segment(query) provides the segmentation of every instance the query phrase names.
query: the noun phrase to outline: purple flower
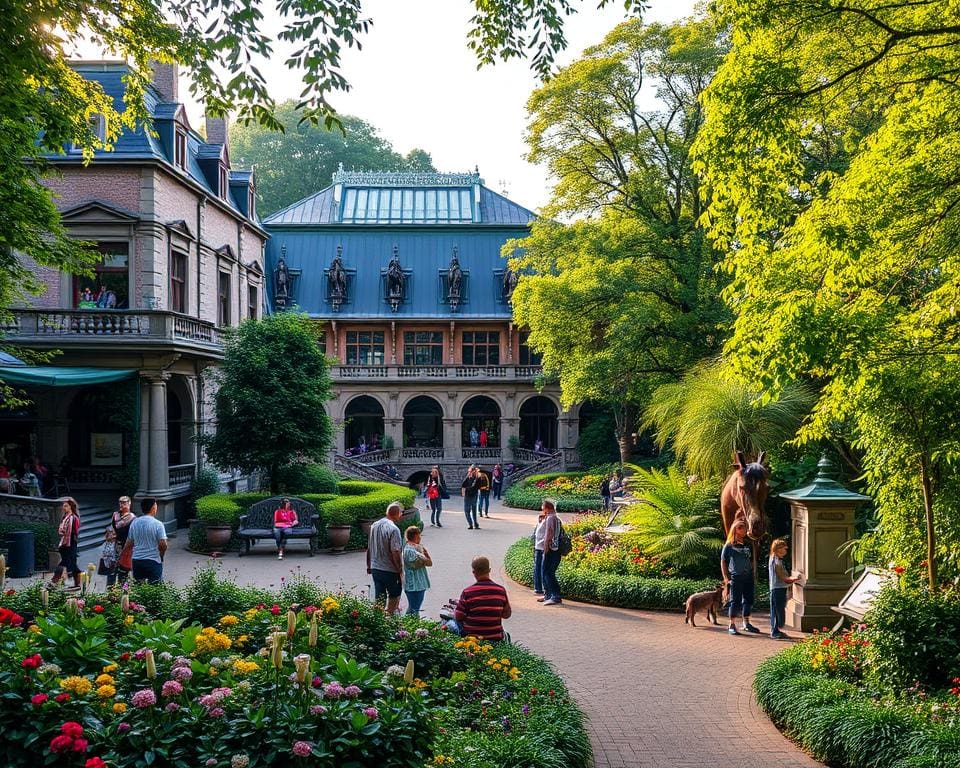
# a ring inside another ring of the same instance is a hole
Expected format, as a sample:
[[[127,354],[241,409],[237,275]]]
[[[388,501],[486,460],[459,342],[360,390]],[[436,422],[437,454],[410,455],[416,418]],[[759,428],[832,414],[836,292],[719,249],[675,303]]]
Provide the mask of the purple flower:
[[[508,717],[502,717],[502,726],[505,733],[509,733],[511,729],[510,721]]]
[[[309,742],[301,741],[295,741],[292,747],[292,751],[295,756],[306,757],[312,753],[312,746]]]
[[[340,699],[345,693],[344,689],[339,682],[334,681],[324,686],[324,697],[331,699]]]
[[[350,698],[354,698],[358,697],[361,693],[361,689],[355,685],[350,685],[344,689],[345,695]]]
[[[309,709],[310,715],[317,716],[325,714],[328,711],[326,707],[321,705],[312,705]]]
[[[117,727],[118,733],[124,733],[129,731],[133,727],[129,723],[125,722],[120,722]]]
[[[215,766],[217,762],[217,759],[211,757],[206,761],[205,765],[208,766]]]
[[[418,638],[424,638],[429,636],[429,630],[421,627],[416,630],[414,634]]]
[[[183,685],[175,680],[169,680],[164,683],[162,687],[161,694],[164,698],[170,698],[179,695],[183,692]]]
[[[193,674],[192,670],[188,667],[176,666],[171,670],[171,676],[174,680],[182,682],[188,681],[192,678]]]
[[[152,689],[144,689],[137,691],[132,697],[131,702],[135,708],[149,708],[157,703],[156,695]]]
[[[375,720],[378,718],[379,714],[378,710],[374,707],[368,707],[363,710],[363,713],[371,720]]]
[[[134,659],[141,660],[145,658],[147,649],[145,648],[141,648],[134,653]]]
[[[401,629],[395,635],[396,639],[405,639],[410,637],[410,633],[407,630]]]
[[[221,717],[226,713],[222,707],[215,707],[207,711],[208,715],[213,718],[217,718]]]
[[[168,712],[172,712],[176,711],[180,709],[180,705],[175,702],[169,702],[164,709]]]
[[[522,712],[525,716],[530,714],[530,709],[529,705],[524,704],[522,708]]]

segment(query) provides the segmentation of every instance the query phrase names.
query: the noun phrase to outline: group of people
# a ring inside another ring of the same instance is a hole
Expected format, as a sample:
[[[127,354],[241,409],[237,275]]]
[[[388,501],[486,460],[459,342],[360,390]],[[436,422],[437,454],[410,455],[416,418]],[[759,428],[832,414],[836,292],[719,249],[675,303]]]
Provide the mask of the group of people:
[[[359,455],[380,450],[381,446],[380,436],[374,434],[368,443],[365,436],[361,435],[358,439],[356,447],[345,451],[345,455]]]
[[[371,526],[366,557],[367,572],[372,577],[375,599],[389,616],[398,612],[402,592],[407,597],[406,615],[419,616],[426,591],[430,586],[427,569],[433,565],[431,555],[422,542],[422,533],[416,525],[410,525],[402,537],[398,526],[404,506],[399,502],[392,502],[387,508],[385,516]],[[472,559],[471,567],[475,583],[465,588],[457,602],[453,618],[446,624],[451,631],[493,641],[505,639],[502,620],[510,617],[512,611],[505,587],[490,580],[490,560],[482,555]]]
[[[122,496],[105,531],[98,572],[106,576],[108,589],[119,581],[125,581],[132,575],[133,579],[156,583],[162,580],[164,556],[167,548],[167,537],[165,527],[156,517],[158,506],[155,498],[147,497],[141,500],[141,516],[136,516],[131,510],[132,502],[128,496]],[[67,576],[72,578],[74,590],[80,587],[81,570],[78,563],[78,542],[81,525],[79,505],[73,497],[65,497],[62,504],[62,514],[58,529],[58,549],[60,560],[47,587],[52,589],[64,582]]]
[[[89,287],[82,289],[79,298],[78,305],[80,309],[103,308],[118,308],[118,301],[116,293],[112,290],[100,287],[95,294]]]
[[[468,434],[469,440],[469,444],[471,448],[488,448],[489,435],[486,427],[482,427],[479,433],[475,426],[471,426]]]
[[[609,509],[612,499],[616,497],[623,496],[625,493],[622,471],[618,468],[611,476],[603,478],[599,487],[599,491],[603,501],[603,508],[605,511]]]
[[[755,578],[753,558],[754,546],[747,538],[747,522],[741,518],[737,518],[731,527],[721,554],[721,570],[724,582],[729,591],[728,633],[737,636],[741,631],[756,634],[761,631],[751,623]],[[775,639],[784,639],[788,637],[782,630],[785,624],[786,593],[788,585],[797,582],[800,578],[790,576],[782,562],[788,551],[788,542],[782,538],[776,538],[771,543],[767,563],[768,580],[770,591],[770,636]],[[742,619],[739,631],[736,625],[736,618]]]
[[[55,474],[51,467],[45,464],[38,458],[29,458],[24,462],[21,475],[17,476],[14,470],[5,464],[0,464],[0,493],[16,494],[39,497],[49,493],[53,486]]]
[[[504,472],[501,464],[496,464],[489,473],[476,465],[470,466],[460,488],[460,493],[463,499],[463,507],[468,529],[477,531],[480,527],[478,521],[478,517],[489,517],[490,496],[492,492],[494,499],[501,499],[504,477]],[[443,501],[450,498],[446,481],[442,471],[438,465],[434,465],[422,487],[431,511],[430,527],[444,527],[440,521],[443,508]]]

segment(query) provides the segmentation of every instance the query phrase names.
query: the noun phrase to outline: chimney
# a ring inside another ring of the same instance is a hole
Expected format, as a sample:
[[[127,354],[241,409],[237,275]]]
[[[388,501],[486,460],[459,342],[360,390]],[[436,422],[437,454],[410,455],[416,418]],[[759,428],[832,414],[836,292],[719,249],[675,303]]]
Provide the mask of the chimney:
[[[152,81],[154,86],[161,95],[164,102],[179,102],[178,93],[178,65],[176,62],[170,63],[163,63],[156,60],[151,60],[150,64],[153,71]]]
[[[206,136],[206,141],[210,144],[221,144],[228,148],[228,125],[226,116],[218,117],[214,117],[207,115],[205,116]]]

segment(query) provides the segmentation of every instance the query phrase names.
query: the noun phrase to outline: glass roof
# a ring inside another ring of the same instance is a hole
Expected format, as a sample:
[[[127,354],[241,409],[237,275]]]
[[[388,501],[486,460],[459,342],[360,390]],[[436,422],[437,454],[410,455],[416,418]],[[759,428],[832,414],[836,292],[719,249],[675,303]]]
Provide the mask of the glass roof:
[[[341,223],[473,223],[473,194],[470,188],[447,187],[443,188],[348,187],[344,189],[341,213]]]

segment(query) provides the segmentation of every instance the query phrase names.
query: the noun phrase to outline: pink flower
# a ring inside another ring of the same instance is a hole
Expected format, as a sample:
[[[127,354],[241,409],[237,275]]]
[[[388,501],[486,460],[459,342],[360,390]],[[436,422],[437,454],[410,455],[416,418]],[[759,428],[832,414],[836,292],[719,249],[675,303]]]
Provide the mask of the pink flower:
[[[354,698],[358,697],[361,693],[361,689],[355,685],[350,685],[344,689],[345,695],[350,698]]]
[[[281,610],[279,606],[280,605],[274,604],[270,609],[271,614],[275,616],[280,615],[278,614],[282,611]],[[300,743],[305,743],[303,742],[297,742]]]
[[[141,648],[134,653],[134,659],[141,660],[145,658],[147,649],[145,648]]]
[[[84,729],[78,722],[68,721],[63,723],[60,730],[64,734],[73,739],[83,737]]]
[[[31,703],[35,706],[39,706],[46,702],[49,698],[47,694],[43,693],[39,693],[34,695],[31,699]]]
[[[306,757],[312,753],[312,746],[309,742],[301,741],[295,741],[292,747],[292,751],[295,756]]]
[[[306,607],[305,606],[304,611],[307,616],[313,616],[311,615],[319,609],[314,605],[310,605]]]
[[[370,720],[374,720],[378,718],[379,714],[378,710],[374,707],[368,707],[363,710],[363,712]]]
[[[72,751],[78,753],[82,753],[87,751],[88,745],[88,740],[81,738],[79,738],[74,740],[72,747]]]
[[[72,748],[74,740],[73,738],[63,733],[52,738],[49,745],[50,751],[54,753],[62,753],[69,752]]]
[[[183,692],[183,686],[175,680],[169,680],[164,683],[161,691],[161,695],[166,698],[170,698],[179,695]]]
[[[322,684],[322,679],[318,676],[313,677],[313,678],[311,683],[313,687],[320,687]]]
[[[156,695],[152,689],[144,689],[137,691],[132,697],[131,702],[135,708],[149,708],[157,703]]]
[[[173,668],[170,675],[177,681],[184,682],[189,680],[192,678],[193,674],[192,670],[188,667],[177,666]]]
[[[225,710],[221,707],[214,707],[208,711],[208,715],[213,718],[217,718],[221,717],[225,714]]]
[[[334,681],[324,686],[324,697],[331,699],[338,699],[343,696],[345,692],[344,689],[339,682]]]
[[[163,708],[168,712],[174,712],[180,709],[180,705],[175,702],[170,702]]]
[[[117,727],[118,733],[124,733],[129,731],[133,727],[129,723],[125,722],[120,722]]]
[[[410,637],[410,633],[406,630],[402,629],[395,634],[396,639],[405,639]]]
[[[325,714],[328,711],[327,708],[321,705],[314,705],[309,708],[310,715],[317,716]]]

